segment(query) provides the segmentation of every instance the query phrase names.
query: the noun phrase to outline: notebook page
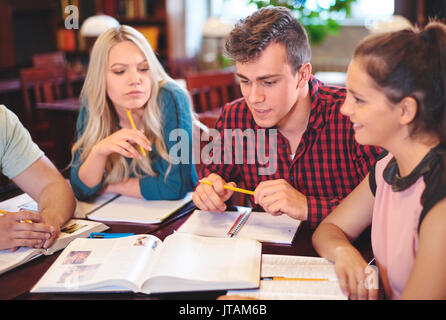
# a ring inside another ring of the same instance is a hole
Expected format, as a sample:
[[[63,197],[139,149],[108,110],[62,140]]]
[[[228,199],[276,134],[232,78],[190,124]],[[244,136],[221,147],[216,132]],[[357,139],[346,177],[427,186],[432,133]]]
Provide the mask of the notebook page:
[[[183,199],[177,200],[148,200],[123,196],[121,196],[103,206],[88,216],[89,219],[99,221],[123,222],[138,223],[144,223],[148,224],[153,223],[160,223],[171,214],[181,207],[189,202],[192,198],[192,194],[190,191]]]
[[[348,298],[343,295],[338,283],[334,281],[327,281],[323,282],[313,281],[286,281],[282,280],[278,281],[260,280],[260,289],[250,290],[231,290],[226,293],[229,295],[237,295],[255,298],[265,300],[345,300]]]
[[[93,198],[91,201],[76,201],[76,208],[74,213],[74,217],[76,218],[80,218],[84,219],[85,218],[91,213],[102,206],[107,204],[109,202],[120,196],[117,194],[108,193],[110,194],[103,194]]]
[[[315,257],[293,256],[284,255],[264,254],[262,256],[262,262],[261,277],[273,277],[275,276],[301,278],[326,278],[333,281],[337,281],[337,277],[332,263],[323,258]]]
[[[262,254],[261,277],[311,278],[320,279],[328,279],[328,281],[310,281],[288,280],[262,280],[260,284],[260,288],[255,290],[238,290],[228,291],[228,294],[233,294],[252,297],[259,299],[272,300],[339,300],[343,300],[348,298],[342,294],[334,269],[334,265],[326,259],[317,257],[294,256],[282,255]]]
[[[285,215],[277,216],[273,216],[264,212],[251,212],[249,217],[236,236],[238,238],[245,238],[258,240],[264,242],[291,244],[300,222]],[[195,210],[194,212],[178,230],[178,232],[196,234],[196,235],[216,237],[227,237],[228,232],[234,224],[237,219],[243,212],[228,211],[220,213],[199,210]]]
[[[274,216],[265,212],[256,212],[252,211],[248,220],[240,230],[237,236],[241,238],[250,238],[265,242],[291,244],[298,227],[300,225],[300,221],[292,218],[284,214],[279,216]]]

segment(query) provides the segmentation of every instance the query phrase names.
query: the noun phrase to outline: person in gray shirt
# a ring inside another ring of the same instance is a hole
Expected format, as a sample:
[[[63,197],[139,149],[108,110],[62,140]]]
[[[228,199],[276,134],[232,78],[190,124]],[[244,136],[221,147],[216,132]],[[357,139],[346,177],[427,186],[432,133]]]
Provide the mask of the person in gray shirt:
[[[23,246],[37,248],[48,248],[53,244],[60,232],[60,228],[73,214],[76,204],[73,193],[69,185],[57,169],[33,141],[29,133],[20,122],[16,115],[4,106],[0,104],[0,171],[11,180],[22,190],[32,197],[38,204],[39,213],[27,211],[13,212],[3,212],[0,216],[0,249],[10,249],[14,251]]]

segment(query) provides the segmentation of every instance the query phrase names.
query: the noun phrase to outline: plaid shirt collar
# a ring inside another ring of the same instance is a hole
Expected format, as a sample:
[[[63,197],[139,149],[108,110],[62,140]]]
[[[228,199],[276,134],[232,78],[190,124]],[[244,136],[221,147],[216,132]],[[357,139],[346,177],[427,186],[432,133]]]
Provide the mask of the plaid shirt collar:
[[[325,106],[326,99],[323,99],[320,94],[320,87],[323,83],[317,79],[311,74],[309,82],[309,89],[311,100],[311,110],[308,124],[307,129],[320,129],[324,127],[325,121],[322,110]]]

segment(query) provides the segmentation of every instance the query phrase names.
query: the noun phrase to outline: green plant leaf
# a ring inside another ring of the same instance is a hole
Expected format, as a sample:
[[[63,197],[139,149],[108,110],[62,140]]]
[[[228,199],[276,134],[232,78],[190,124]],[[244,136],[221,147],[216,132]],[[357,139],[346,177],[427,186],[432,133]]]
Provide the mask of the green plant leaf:
[[[328,34],[335,35],[339,33],[340,24],[336,20],[329,16],[326,18],[321,18],[327,16],[326,14],[322,15],[323,12],[330,14],[331,13],[344,12],[348,17],[351,12],[351,4],[357,1],[355,0],[335,0],[327,9],[319,6],[317,10],[311,10],[305,7],[306,0],[249,0],[248,4],[255,4],[258,9],[271,5],[274,6],[284,6],[296,13],[297,17],[307,31],[310,43],[314,45],[321,43]]]

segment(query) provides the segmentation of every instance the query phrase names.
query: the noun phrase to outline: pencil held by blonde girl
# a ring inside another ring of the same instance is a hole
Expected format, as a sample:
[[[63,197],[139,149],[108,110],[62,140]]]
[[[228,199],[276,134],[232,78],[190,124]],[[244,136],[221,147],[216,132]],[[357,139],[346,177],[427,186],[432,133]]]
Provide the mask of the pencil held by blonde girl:
[[[195,119],[191,109],[190,98],[186,90],[181,88],[167,75],[149,44],[142,34],[128,26],[121,26],[104,32],[97,40],[92,50],[89,67],[81,94],[82,106],[77,123],[78,139],[72,149],[71,183],[77,198],[85,200],[102,192],[120,194],[148,199],[179,199],[192,189],[198,179],[191,160],[174,165],[168,151],[177,141],[169,141],[169,135],[172,130],[180,128],[189,133],[188,147],[192,148],[192,125]],[[193,153],[189,149],[190,159]]]

